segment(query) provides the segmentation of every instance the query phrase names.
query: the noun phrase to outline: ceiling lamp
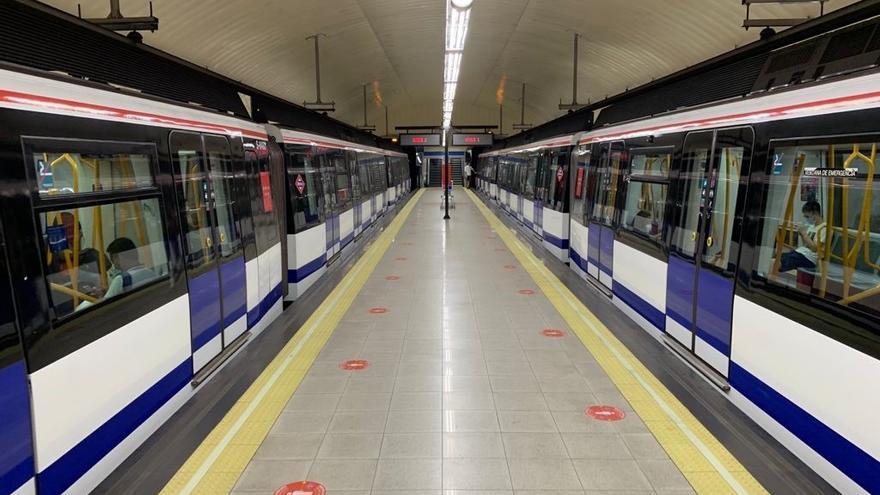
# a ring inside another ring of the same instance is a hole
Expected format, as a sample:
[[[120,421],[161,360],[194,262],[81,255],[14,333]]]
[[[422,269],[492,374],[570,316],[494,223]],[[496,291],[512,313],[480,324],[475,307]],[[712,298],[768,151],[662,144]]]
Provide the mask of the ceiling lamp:
[[[455,95],[468,28],[471,7],[474,0],[447,0],[446,31],[446,37],[444,63],[443,117],[443,129],[450,129]]]

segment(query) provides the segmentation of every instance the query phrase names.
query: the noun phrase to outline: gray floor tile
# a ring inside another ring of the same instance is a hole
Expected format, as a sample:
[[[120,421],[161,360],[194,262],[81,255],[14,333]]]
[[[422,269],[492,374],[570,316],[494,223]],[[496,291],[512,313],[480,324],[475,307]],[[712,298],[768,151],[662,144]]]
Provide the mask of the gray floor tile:
[[[404,459],[427,458],[431,458],[440,459],[442,452],[441,433],[386,433],[383,438],[380,458],[400,458]]]
[[[421,432],[439,432],[442,428],[442,417],[440,409],[431,411],[389,411],[388,416],[386,430],[387,433]]]
[[[502,411],[537,411],[548,410],[548,406],[544,399],[544,395],[540,393],[524,392],[495,392],[494,399],[497,410]]]
[[[392,398],[390,408],[392,411],[397,410],[405,411],[428,410],[437,410],[441,409],[442,399],[442,394],[438,392],[396,392]]]
[[[334,415],[329,427],[329,431],[333,433],[380,433],[385,430],[386,416],[386,411],[352,411],[348,412],[338,412]]]
[[[540,392],[537,381],[533,376],[490,376],[490,383],[494,392]]]
[[[671,460],[644,459],[636,461],[639,466],[655,490],[692,490],[691,485]]]
[[[526,489],[551,491],[549,490],[581,489],[581,484],[570,460],[565,458],[557,459],[516,459],[509,459],[511,479],[515,490]]]
[[[576,459],[631,459],[632,455],[627,448],[619,434],[613,433],[564,433],[562,436],[571,458]]]
[[[442,481],[442,467],[440,459],[380,459],[373,485],[373,489],[394,490],[440,489]]]
[[[444,489],[469,490],[507,489],[512,488],[507,462],[505,459],[476,458],[448,458],[443,461],[443,485]]]
[[[488,392],[452,392],[443,394],[442,403],[444,410],[495,410],[495,405],[492,393]]]
[[[299,433],[322,433],[326,431],[333,415],[332,411],[328,412],[283,411],[279,416],[270,431],[270,434]]]
[[[342,396],[337,407],[337,412],[342,411],[384,411],[388,409],[391,399],[391,393],[346,392]]]
[[[500,432],[498,416],[494,410],[488,411],[460,410],[444,410],[443,417],[444,432]]]
[[[272,434],[267,436],[255,454],[254,459],[271,459],[278,460],[291,459],[310,460],[314,459],[323,440],[325,433],[296,433],[294,434]]]
[[[585,489],[614,490],[652,490],[651,484],[639,468],[635,461],[629,460],[617,460],[601,459],[595,460],[579,459],[573,461],[577,473]]]
[[[556,424],[551,413],[544,411],[500,411],[498,414],[502,432],[555,432],[557,431]]]
[[[314,461],[308,474],[308,479],[323,484],[328,491],[337,490],[365,490],[371,488],[377,464],[377,460],[327,460],[321,459]]]
[[[629,450],[636,459],[668,459],[668,455],[662,447],[651,433],[625,433],[620,435],[626,444]]]
[[[294,394],[285,406],[284,410],[289,411],[328,412],[334,411],[340,398],[340,394]]]
[[[488,433],[443,433],[443,456],[449,458],[505,458],[505,451],[501,434],[496,432]]]
[[[560,435],[557,433],[503,433],[502,435],[506,453],[508,458],[569,458],[568,453]]]
[[[318,452],[317,457],[321,459],[374,459],[379,457],[382,436],[380,433],[366,434],[348,434],[328,433],[325,437]]]

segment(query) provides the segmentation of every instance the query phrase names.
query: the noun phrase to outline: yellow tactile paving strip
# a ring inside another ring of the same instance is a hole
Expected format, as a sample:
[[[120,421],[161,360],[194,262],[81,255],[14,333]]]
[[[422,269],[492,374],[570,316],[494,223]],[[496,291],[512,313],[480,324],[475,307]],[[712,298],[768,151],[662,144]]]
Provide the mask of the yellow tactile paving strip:
[[[422,194],[423,190],[415,195],[315,311],[236,403],[162,490],[161,494],[219,494],[231,491],[236,482],[334,330],[400,230]]]
[[[518,240],[515,233],[507,227],[471,191],[468,195],[503,242],[523,266],[574,332],[596,359],[676,465],[699,494],[762,494],[767,492],[760,484],[727,450],[607,328],[573,293]]]

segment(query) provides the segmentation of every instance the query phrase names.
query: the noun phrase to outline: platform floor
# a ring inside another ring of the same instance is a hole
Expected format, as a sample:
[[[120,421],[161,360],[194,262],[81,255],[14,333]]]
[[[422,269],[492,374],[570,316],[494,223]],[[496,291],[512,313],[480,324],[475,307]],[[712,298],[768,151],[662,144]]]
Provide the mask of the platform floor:
[[[760,493],[765,490],[538,260],[489,210],[468,193],[458,189],[451,221],[442,221],[437,191],[416,195],[351,271],[164,489],[166,493],[206,493],[271,494],[284,484],[307,479],[325,485],[328,494],[464,495]],[[590,406],[607,406],[623,413],[622,420],[608,421],[608,413],[585,414]],[[363,360],[367,367],[350,372],[341,367],[348,360]]]

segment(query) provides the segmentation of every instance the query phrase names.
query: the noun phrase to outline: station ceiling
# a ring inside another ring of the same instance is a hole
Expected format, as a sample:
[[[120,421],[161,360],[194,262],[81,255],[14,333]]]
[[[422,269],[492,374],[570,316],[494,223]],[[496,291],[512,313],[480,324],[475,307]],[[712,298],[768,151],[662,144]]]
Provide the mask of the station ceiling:
[[[441,116],[445,29],[445,0],[153,0],[153,11],[160,21],[157,33],[143,32],[144,42],[194,63],[296,103],[315,100],[314,45],[306,37],[320,32],[322,100],[336,102],[334,117],[354,125],[363,124],[363,86],[367,84],[367,121],[385,135],[385,106],[392,134],[396,125],[439,125]],[[740,0],[474,0],[452,124],[498,124],[499,104],[503,104],[504,135],[512,133],[511,125],[520,121],[521,84],[526,83],[525,123],[539,124],[565,113],[557,105],[571,101],[573,35],[579,32],[579,103],[600,99],[650,81],[757,39],[760,29],[744,30],[741,26],[746,12]],[[752,7],[752,17],[781,18],[817,16],[818,4],[760,4]],[[109,0],[44,0],[48,4],[75,15],[79,3],[84,17],[107,17]],[[148,0],[121,0],[121,10],[125,16],[148,15]],[[856,0],[829,0],[825,6],[826,13],[850,4]]]

